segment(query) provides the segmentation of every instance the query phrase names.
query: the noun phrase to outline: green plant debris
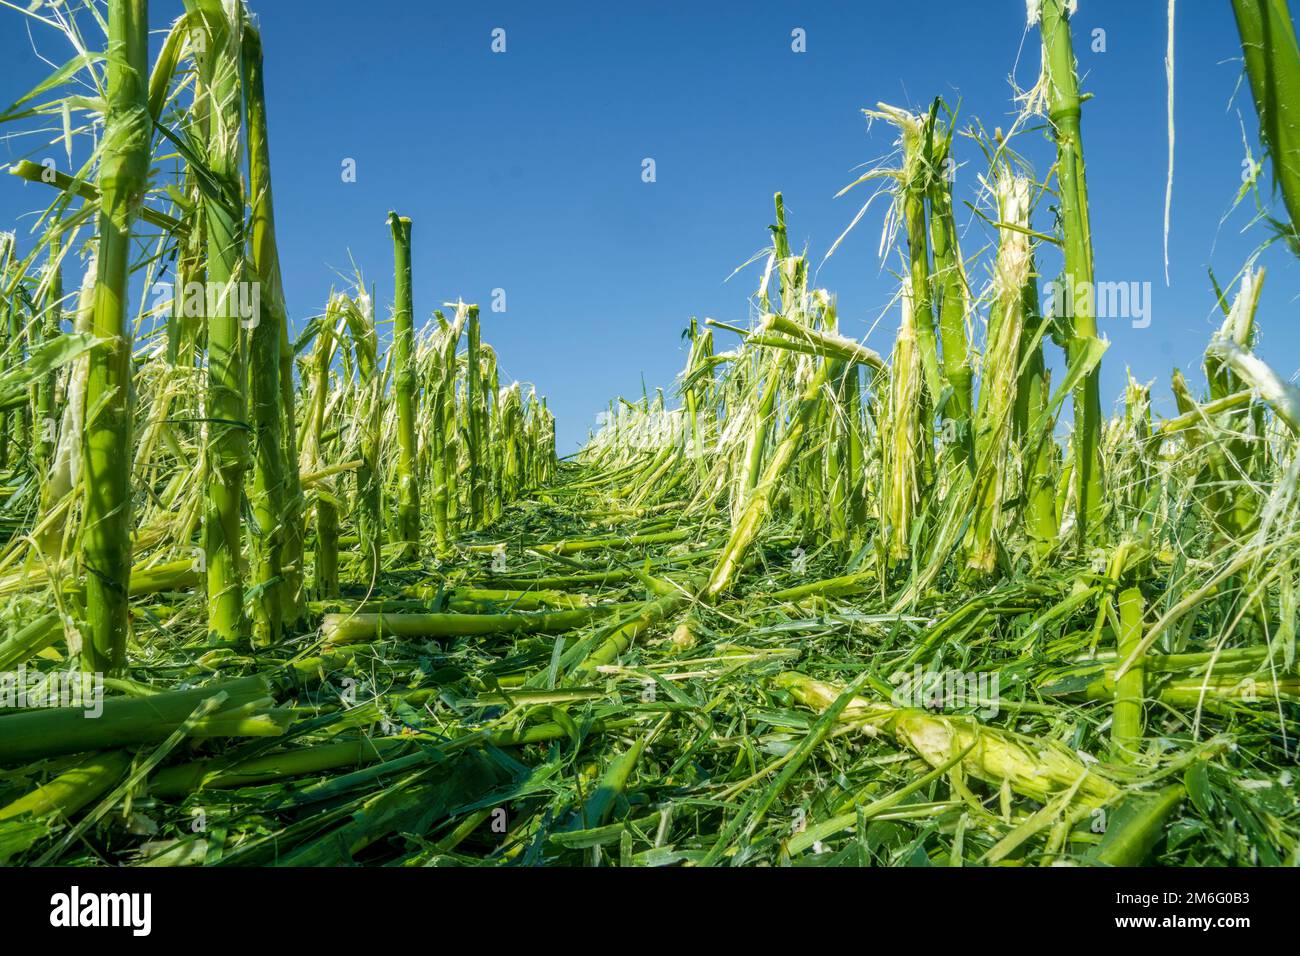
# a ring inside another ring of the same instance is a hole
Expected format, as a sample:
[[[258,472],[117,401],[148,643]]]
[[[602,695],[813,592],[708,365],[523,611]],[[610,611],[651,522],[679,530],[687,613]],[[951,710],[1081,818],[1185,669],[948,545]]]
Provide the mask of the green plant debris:
[[[557,458],[554,417],[531,385],[505,380],[475,304],[455,299],[424,321],[411,294],[436,232],[391,212],[397,299],[385,307],[359,271],[327,294],[325,311],[291,330],[280,276],[267,141],[278,107],[262,95],[262,42],[242,4],[192,0],[148,65],[143,0],[108,0],[104,30],[123,56],[89,56],[0,116],[16,127],[62,115],[94,149],[80,173],[47,181],[29,161],[10,169],[47,202],[28,253],[6,232],[0,248],[0,863],[80,865],[544,865],[1219,866],[1300,864],[1300,679],[1296,651],[1300,393],[1255,354],[1263,272],[1250,263],[1223,295],[1224,325],[1206,346],[1203,391],[1173,371],[1174,417],[1154,417],[1151,387],[1130,380],[1120,411],[1106,419],[1097,389],[1107,349],[1090,302],[1048,296],[1048,261],[1077,283],[1094,279],[1077,73],[1066,0],[1030,3],[1044,69],[1009,132],[987,135],[940,100],[921,112],[880,104],[867,112],[898,134],[898,152],[861,176],[889,200],[883,249],[898,262],[897,337],[887,359],[841,332],[835,297],[791,243],[781,194],[747,323],[690,322],[686,362],[674,390],[616,399],[579,454]],[[1288,210],[1300,177],[1282,89],[1295,82],[1294,36],[1269,30],[1277,57],[1251,40],[1286,8],[1234,2],[1249,53],[1245,65]],[[167,261],[180,290],[161,315],[123,295],[128,281],[151,285]],[[946,177],[950,154],[973,143],[988,162],[969,195]],[[1044,175],[1013,149],[1025,135],[1047,135],[1057,160]],[[241,312],[248,282],[260,289],[260,313]],[[188,301],[187,283],[223,294]]]

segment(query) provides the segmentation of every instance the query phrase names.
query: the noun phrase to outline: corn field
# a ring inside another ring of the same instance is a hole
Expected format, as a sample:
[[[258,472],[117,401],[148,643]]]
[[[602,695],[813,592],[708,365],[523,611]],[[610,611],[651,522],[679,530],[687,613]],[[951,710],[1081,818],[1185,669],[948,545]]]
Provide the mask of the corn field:
[[[395,297],[384,304],[359,267],[326,294],[323,315],[290,317],[277,245],[270,142],[278,103],[266,101],[258,21],[241,0],[188,0],[150,60],[148,0],[83,0],[85,18],[52,3],[25,11],[85,51],[0,114],[0,132],[36,128],[94,143],[90,160],[67,173],[21,158],[6,169],[45,205],[0,243],[0,864],[114,866],[741,866],[1279,866],[1300,864],[1300,666],[1296,659],[1300,556],[1300,390],[1256,350],[1260,328],[1289,320],[1258,309],[1266,272],[1252,259],[1219,292],[1222,325],[1206,344],[1199,374],[1100,394],[1109,343],[1098,331],[1084,131],[1073,0],[1030,0],[1025,57],[1041,59],[1038,83],[1015,98],[1007,132],[964,121],[943,97],[917,109],[877,102],[864,113],[896,137],[895,149],[849,184],[884,208],[881,254],[898,263],[892,351],[883,356],[841,330],[835,294],[814,284],[819,262],[792,247],[783,196],[776,192],[758,288],[737,302],[748,322],[690,321],[685,364],[671,389],[615,398],[578,454],[558,458],[555,418],[533,386],[503,376],[474,304],[457,299],[417,316],[411,286],[435,233],[394,210],[387,219]],[[1233,0],[1248,88],[1280,205],[1270,236],[1300,255],[1299,53],[1286,0]],[[985,164],[968,191],[948,174],[955,142],[975,143]],[[1056,153],[1050,169],[1033,168],[1020,144],[1046,137]],[[1152,389],[1172,393],[1178,414],[1156,417]]]

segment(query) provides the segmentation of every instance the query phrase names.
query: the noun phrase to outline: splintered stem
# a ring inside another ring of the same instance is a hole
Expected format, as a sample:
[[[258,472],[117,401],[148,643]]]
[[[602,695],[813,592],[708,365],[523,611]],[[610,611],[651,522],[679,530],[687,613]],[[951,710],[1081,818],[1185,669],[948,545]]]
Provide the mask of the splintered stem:
[[[109,5],[108,111],[99,178],[100,197],[99,238],[92,332],[110,343],[90,358],[85,407],[93,410],[85,435],[84,562],[88,570],[86,595],[89,638],[83,648],[82,666],[89,671],[116,672],[124,668],[128,628],[128,599],[131,558],[130,444],[132,435],[131,331],[126,316],[132,217],[145,188],[150,162],[146,88],[148,41],[147,0],[112,0]]]
[[[416,376],[412,359],[414,343],[411,279],[411,220],[390,211],[389,220],[393,238],[395,267],[394,330],[394,348],[395,366],[394,379],[398,418],[398,438],[399,452],[397,462],[398,494],[397,539],[403,546],[402,558],[414,558],[419,548],[420,524],[419,488],[416,471],[418,452],[416,425]]]
[[[1056,140],[1061,225],[1065,264],[1063,299],[1074,320],[1068,357],[1071,361],[1097,337],[1095,310],[1093,255],[1081,136],[1081,105],[1066,0],[1041,0],[1041,28],[1049,113]],[[1074,437],[1077,528],[1080,547],[1105,541],[1101,445],[1100,364],[1085,375],[1074,395]]]

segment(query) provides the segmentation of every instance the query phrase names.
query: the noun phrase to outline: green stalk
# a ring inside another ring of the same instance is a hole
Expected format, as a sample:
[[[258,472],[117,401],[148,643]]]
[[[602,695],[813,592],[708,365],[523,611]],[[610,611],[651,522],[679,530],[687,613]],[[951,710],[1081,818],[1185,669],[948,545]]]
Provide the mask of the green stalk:
[[[339,576],[339,516],[338,507],[332,494],[334,486],[332,482],[318,492],[316,507],[316,545],[314,561],[314,591],[318,599],[338,597],[340,593]]]
[[[584,829],[602,825],[607,821],[619,797],[624,793],[628,781],[641,758],[648,744],[657,734],[670,715],[666,715],[661,721],[645,735],[637,738],[629,748],[610,762],[597,787],[585,803],[573,824]]]
[[[0,821],[11,820],[27,815],[37,818],[52,814],[65,820],[112,788],[125,775],[131,764],[131,755],[122,749],[94,755],[0,809]]]
[[[617,604],[557,611],[492,614],[428,613],[342,613],[325,615],[322,625],[322,634],[326,643],[334,645],[366,642],[385,637],[412,639],[510,633],[555,633],[579,627],[594,619],[614,613],[621,609]]]
[[[325,418],[329,389],[330,372],[341,327],[340,312],[348,307],[342,296],[332,295],[327,306],[325,320],[319,331],[312,357],[311,399],[310,416],[304,436],[304,460],[314,469],[323,465],[322,443],[325,431]],[[316,494],[316,545],[314,567],[314,589],[318,598],[338,597],[339,592],[338,571],[339,521],[335,494],[336,482],[332,477],[321,481]]]
[[[950,158],[951,132],[943,133],[933,116],[930,123],[932,173],[929,179],[930,221],[930,239],[933,252],[935,273],[933,279],[937,295],[944,378],[952,393],[943,410],[944,421],[953,421],[956,433],[950,452],[973,474],[974,458],[970,429],[972,409],[972,374],[966,330],[967,296],[966,280],[953,213],[951,179],[945,174]],[[944,135],[941,142],[932,141],[938,135]]]
[[[1096,807],[1111,802],[1123,792],[1114,782],[1086,766],[1071,749],[1057,742],[984,725],[972,717],[939,715],[923,709],[901,708],[860,697],[851,698],[838,717],[841,722],[863,726],[874,725],[888,732],[901,744],[916,753],[932,767],[944,766],[957,753],[965,754],[960,766],[971,776],[997,786],[1007,786],[1013,791],[1043,804],[1063,792],[1074,791],[1076,807]],[[773,678],[774,685],[790,691],[796,700],[816,711],[825,711],[843,698],[845,690],[836,684],[820,682],[797,672],[784,672]]]
[[[1041,339],[1043,322],[1038,297],[1036,268],[1031,254],[1030,274],[1025,290],[1025,325],[1020,341],[1021,353],[1018,358],[1019,380],[1016,386],[1015,431],[1024,471],[1025,529],[1041,554],[1057,539],[1059,532],[1052,478],[1052,465],[1055,448],[1051,435],[1051,425],[1041,420],[1046,413],[1050,394],[1050,373],[1046,368]],[[1030,436],[1039,436],[1036,442]]]
[[[916,339],[931,409],[936,408],[943,393],[944,379],[939,365],[938,342],[935,329],[931,291],[929,248],[925,206],[929,174],[926,161],[924,128],[921,120],[910,114],[903,114],[895,120],[901,127],[904,156],[901,203],[903,224],[906,232]],[[932,429],[927,415],[924,420],[924,432],[928,436]]]
[[[282,333],[280,378],[281,384],[282,437],[285,459],[284,537],[281,557],[282,585],[281,589],[283,625],[293,630],[302,624],[306,597],[304,591],[305,519],[306,505],[301,483],[297,450],[297,432],[294,410],[293,359],[292,348],[286,332]]]
[[[452,341],[448,343],[444,361],[444,371],[445,393],[443,401],[442,433],[443,437],[443,459],[445,464],[447,519],[449,534],[458,528],[461,520],[459,466],[462,443],[457,425],[457,396],[458,364],[457,353],[463,322],[467,317],[462,305],[458,304],[456,318],[453,324],[455,330]]]
[[[51,756],[134,745],[164,739],[189,717],[198,704],[223,692],[228,695],[222,713],[242,713],[241,708],[270,702],[270,687],[264,677],[247,677],[188,690],[171,691],[140,697],[115,697],[102,700],[102,713],[88,720],[88,711],[82,707],[34,708],[3,717],[5,733],[0,735],[0,766]],[[208,724],[229,723],[219,714],[214,714]]]
[[[1275,183],[1280,187],[1290,219],[1293,245],[1300,222],[1300,112],[1300,51],[1286,0],[1232,0],[1248,77],[1260,124],[1261,136],[1269,152]]]
[[[821,390],[829,379],[830,363],[822,360],[804,391],[787,428],[738,519],[733,522],[731,534],[701,596],[704,600],[715,601],[731,587],[750,549],[757,538],[771,510],[771,499],[782,477],[788,469],[822,400]]]
[[[84,439],[85,391],[89,375],[90,357],[87,353],[73,363],[66,381],[64,405],[54,459],[41,491],[42,519],[40,528],[35,535],[42,553],[48,558],[61,562],[68,551],[67,532],[72,493],[81,480],[80,468],[82,463],[81,445]],[[96,253],[93,248],[82,278],[74,314],[74,332],[88,336],[93,334],[94,309],[98,269]]]
[[[1133,792],[1124,798],[1111,814],[1105,834],[1091,858],[1096,864],[1119,867],[1137,867],[1143,864],[1164,832],[1164,827],[1169,817],[1182,802],[1185,796],[1185,788],[1180,784],[1173,784],[1150,796]]]
[[[1026,230],[1029,218],[1029,181],[1022,177],[1014,177],[1003,170],[996,183],[1000,222],[1008,224],[1001,229],[993,283],[994,299],[990,308],[987,337],[974,426],[975,484],[975,509],[968,567],[978,573],[988,574],[995,568],[997,552],[995,537],[1000,528],[1005,479],[1009,466],[1010,435],[1016,397],[1017,367],[1024,327],[1025,289],[1032,281],[1032,259]]]
[[[759,333],[749,335],[746,340],[750,344],[771,346],[839,360],[850,364],[867,366],[874,372],[885,371],[885,363],[879,354],[856,341],[845,337],[833,331],[814,329],[802,326],[783,315],[769,314],[763,317]],[[793,340],[786,340],[779,336],[770,335],[766,332],[779,332]],[[806,275],[806,261],[798,257],[805,267],[800,276]]]
[[[253,602],[253,642],[260,647],[278,643],[282,633],[283,599],[283,552],[286,487],[280,350],[287,322],[275,233],[261,42],[259,32],[249,24],[244,24],[242,51],[246,82],[252,265],[260,286],[259,300],[265,314],[257,316],[251,339],[250,395],[255,453],[254,483],[251,504],[258,531],[252,538],[254,581],[259,590]]]
[[[131,332],[126,316],[132,218],[144,195],[150,163],[151,127],[146,96],[148,71],[148,0],[110,0],[109,9],[108,107],[99,175],[100,204],[98,253],[92,331],[111,344],[91,356],[85,403],[94,416],[86,423],[83,513],[83,557],[87,571],[86,612],[89,633],[83,647],[82,665],[88,671],[117,672],[124,668],[128,629],[128,590],[131,565],[130,448],[132,421],[131,394]]]
[[[201,760],[162,769],[150,777],[148,789],[150,796],[165,799],[175,799],[197,790],[230,789],[246,787],[283,779],[347,767],[360,767],[401,755],[412,747],[412,741],[403,739],[374,739],[368,738],[325,743],[245,759],[231,766],[222,766],[223,760]]]
[[[1115,682],[1112,722],[1112,749],[1117,760],[1133,761],[1143,741],[1143,716],[1145,675],[1142,657]],[[1137,588],[1128,588],[1119,597],[1119,612],[1118,659],[1124,661],[1140,649],[1143,635],[1143,601],[1141,593]]]
[[[207,280],[203,254],[206,244],[205,214],[195,171],[187,167],[184,177],[184,193],[193,206],[185,216],[186,226],[180,245],[175,275],[177,288],[185,290],[194,282],[202,284]],[[205,338],[199,324],[203,321],[202,310],[196,315],[182,305],[184,299],[183,295],[180,303],[173,303],[167,326],[168,346],[167,357],[171,364],[190,368],[194,366],[196,352]],[[190,126],[198,126],[196,120],[192,117]],[[199,113],[200,104],[196,103],[194,113]],[[204,135],[196,130],[191,134],[200,137]]]
[[[781,265],[791,254],[785,217],[783,194],[779,191],[774,194],[774,202],[776,222],[770,227],[773,237],[773,254],[778,277],[781,281],[781,297],[784,309],[788,302],[789,286],[780,270]],[[762,297],[765,308],[767,297],[766,288],[764,288]]]
[[[881,541],[887,562],[906,560],[910,554],[913,522],[920,504],[920,487],[922,471],[921,444],[925,431],[923,423],[924,389],[922,366],[918,352],[910,280],[905,280],[902,295],[902,316],[892,357],[888,415],[881,428]]]
[[[10,372],[12,363],[11,349],[12,341],[11,329],[13,317],[17,308],[17,296],[13,296],[7,301],[2,323],[0,327],[0,376]],[[12,412],[7,409],[0,413],[0,469],[8,469],[10,465],[10,455]],[[0,270],[0,279],[3,279],[3,270]]]
[[[733,513],[738,516],[742,514],[756,487],[761,476],[764,454],[777,400],[785,374],[787,352],[775,349],[769,357],[762,386],[762,394],[752,416],[752,421],[745,449],[745,466]]]
[[[0,671],[6,671],[25,662],[40,651],[53,645],[63,638],[64,633],[58,612],[53,612],[39,616],[14,632],[0,639]]]
[[[453,416],[455,404],[455,365],[456,353],[466,313],[459,309],[452,324],[445,324],[441,334],[443,338],[434,356],[433,379],[430,386],[431,411],[430,416],[432,491],[436,547],[439,557],[446,556],[450,550],[452,529],[454,488],[452,478],[457,464],[454,454],[456,446],[449,440],[447,423],[450,409]],[[435,313],[441,326],[445,323],[441,311]]]
[[[483,461],[483,435],[478,411],[481,401],[482,383],[479,357],[480,349],[480,328],[477,305],[470,305],[467,312],[468,326],[467,380],[465,398],[465,410],[467,422],[467,446],[470,484],[469,497],[471,527],[475,529],[481,526],[485,516]]]
[[[866,461],[863,437],[865,428],[862,412],[861,380],[858,368],[849,364],[840,383],[840,392],[846,420],[847,436],[847,462],[850,503],[850,549],[856,551],[861,545],[867,531],[868,507],[865,477]]]
[[[1171,377],[1171,386],[1180,414],[1197,416],[1197,424],[1184,430],[1184,439],[1189,447],[1203,455],[1192,486],[1193,495],[1200,501],[1208,516],[1219,540],[1224,543],[1237,542],[1245,533],[1245,526],[1236,524],[1237,512],[1233,505],[1233,491],[1238,473],[1228,460],[1225,443],[1211,428],[1207,428],[1203,408],[1194,399],[1182,373],[1176,368]],[[1221,347],[1226,343],[1216,343]]]
[[[762,392],[753,416],[745,451],[745,468],[741,485],[735,498],[734,515],[741,515],[759,479],[777,399],[786,373],[787,353],[781,349],[770,353],[762,383]],[[777,192],[774,197],[776,222],[771,228],[773,235],[773,255],[780,284],[781,310],[787,314],[796,309],[804,287],[807,267],[803,257],[792,257],[789,249],[782,193]],[[762,297],[766,301],[766,289]]]
[[[199,75],[209,123],[206,161],[218,194],[203,195],[206,231],[207,283],[218,292],[215,313],[206,316],[208,362],[206,410],[208,438],[205,449],[206,490],[203,529],[207,576],[208,632],[214,641],[240,640],[244,631],[241,505],[248,454],[248,434],[244,345],[239,314],[233,303],[234,284],[244,278],[243,257],[244,238],[239,155],[241,119],[239,81],[240,54],[236,23],[231,23],[221,0],[186,0],[203,25],[205,49],[199,52]]]
[[[38,383],[35,418],[36,440],[33,451],[36,469],[44,485],[56,446],[57,426],[57,370],[52,370]],[[62,257],[61,238],[56,227],[52,232],[49,241],[48,261],[39,344],[52,344],[61,335],[62,301],[63,294],[61,261]]]
[[[7,352],[7,359],[22,367],[29,360],[30,344],[26,331],[29,326],[24,321],[15,296],[10,301],[8,338],[15,347]],[[19,459],[25,456],[30,447],[31,401],[24,401],[12,414],[16,422],[16,433],[17,445],[20,450]],[[32,326],[39,320],[34,315],[31,320]]]
[[[645,602],[640,608],[620,617],[610,626],[594,636],[600,642],[588,652],[582,643],[574,645],[572,660],[567,653],[561,661],[561,666],[571,667],[572,678],[579,681],[596,678],[600,667],[611,663],[628,650],[639,636],[687,604],[691,598],[685,589],[671,589]]]
[[[707,476],[708,467],[705,460],[703,430],[701,421],[702,413],[707,407],[712,383],[711,367],[709,361],[713,354],[713,340],[712,331],[708,329],[700,331],[693,317],[691,325],[691,349],[688,360],[687,379],[691,384],[683,390],[689,419],[696,465],[697,476],[702,480]]]
[[[397,514],[397,538],[402,546],[402,560],[411,560],[417,555],[419,547],[420,523],[419,487],[415,471],[418,454],[416,427],[416,376],[413,364],[414,335],[411,278],[411,219],[389,212],[389,223],[393,236],[395,267],[394,334],[395,362],[395,391],[397,404],[399,451],[397,465],[398,491]]]
[[[502,448],[502,468],[499,482],[500,506],[515,498],[519,490],[521,463],[520,445],[522,426],[522,400],[518,384],[513,384],[497,394],[505,396],[498,401],[499,435]]]
[[[288,335],[287,307],[283,312],[284,320],[280,323],[279,380],[282,429],[285,469],[283,539],[281,559],[282,585],[281,590],[283,625],[291,630],[301,627],[304,621],[306,595],[304,585],[306,500],[302,490],[295,404],[294,365],[294,351]],[[278,251],[276,255],[278,273]]]
[[[826,472],[829,499],[828,506],[831,540],[839,544],[842,553],[848,539],[850,527],[850,501],[849,436],[850,426],[845,407],[845,381],[850,368],[842,363],[831,363],[830,379],[833,384],[834,399],[824,404],[822,416],[826,421],[821,432],[827,435]]]
[[[484,347],[485,359],[487,367],[480,411],[480,436],[487,451],[486,468],[482,475],[484,510],[484,521],[495,520],[499,513],[500,501],[499,477],[501,469],[500,460],[501,448],[499,428],[494,428],[494,423],[499,423],[499,381],[494,349]]]
[[[1061,297],[1073,317],[1073,335],[1069,350],[1069,359],[1097,338],[1092,244],[1081,136],[1081,105],[1066,0],[1041,0],[1041,29],[1049,114],[1057,145],[1057,172],[1065,265],[1065,287]],[[1079,547],[1105,543],[1102,463],[1100,452],[1102,425],[1099,389],[1101,368],[1098,363],[1074,392],[1074,474],[1077,490],[1076,517]],[[1081,286],[1089,291],[1080,298],[1073,294]]]
[[[358,390],[356,396],[355,422],[361,434],[359,442],[360,464],[356,471],[357,527],[365,582],[372,587],[378,582],[383,534],[381,483],[379,473],[379,451],[382,423],[382,379],[378,363],[378,341],[373,319],[373,301],[362,292],[361,298],[350,300],[344,312],[356,359]]]
[[[20,298],[17,291],[23,277],[22,265],[15,262],[15,234],[6,232],[0,234],[0,286],[14,291],[5,295],[3,314],[0,318],[0,378],[9,373],[17,360],[18,365],[22,364],[21,348],[18,344],[20,326],[18,312]],[[10,463],[13,411],[7,407],[0,414],[0,469],[9,469]]]

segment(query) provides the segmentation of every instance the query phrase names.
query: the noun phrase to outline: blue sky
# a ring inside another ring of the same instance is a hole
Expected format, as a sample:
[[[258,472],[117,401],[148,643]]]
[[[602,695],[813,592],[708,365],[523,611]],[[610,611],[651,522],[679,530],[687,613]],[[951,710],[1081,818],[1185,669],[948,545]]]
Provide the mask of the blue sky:
[[[726,283],[727,276],[767,242],[773,191],[785,194],[791,242],[818,263],[868,194],[835,195],[859,167],[891,151],[893,135],[882,123],[869,130],[860,110],[879,101],[921,109],[940,94],[989,129],[1012,122],[1010,75],[1028,87],[1039,69],[1036,36],[1024,37],[1024,0],[929,3],[700,3],[536,4],[260,0],[251,4],[263,27],[279,237],[291,315],[297,323],[321,310],[331,285],[356,262],[377,287],[382,310],[392,302],[391,241],[384,217],[391,207],[414,219],[414,292],[417,321],[456,296],[483,305],[484,338],[498,349],[505,376],[535,383],[558,416],[561,451],[576,449],[611,396],[670,384],[685,358],[680,335],[692,315],[743,324],[761,263]],[[1227,282],[1267,235],[1245,207],[1224,220],[1241,180],[1244,137],[1259,155],[1253,107],[1241,79],[1240,56],[1229,4],[1183,0],[1177,21],[1177,149],[1169,287],[1163,279],[1162,228],[1165,161],[1165,0],[1081,0],[1074,33],[1086,92],[1084,133],[1098,281],[1152,282],[1152,325],[1137,330],[1125,319],[1101,323],[1113,343],[1103,368],[1103,401],[1120,399],[1126,365],[1143,381],[1155,379],[1156,411],[1171,412],[1167,376],[1176,365],[1197,381],[1200,355],[1217,320],[1207,267]],[[887,352],[899,316],[885,313],[896,283],[877,253],[884,203],[878,202],[816,277],[838,297],[842,331],[859,337],[880,320],[868,343]],[[1288,252],[1276,246],[1261,257],[1270,270],[1261,305],[1261,355],[1286,375],[1300,367],[1300,337],[1293,317],[1300,275]],[[0,99],[10,103],[46,73],[18,13],[0,9]],[[0,224],[41,205],[40,188],[0,178]],[[958,141],[958,198],[970,201],[984,161],[974,144]],[[1053,150],[1042,134],[1030,132],[1016,144],[1045,173]],[[70,55],[65,41],[52,31],[32,28],[37,49],[59,63]],[[0,146],[0,161],[60,154],[25,140]],[[180,9],[180,0],[153,0],[153,26],[162,29]],[[968,254],[986,245],[987,229],[971,222],[962,239]],[[491,52],[492,29],[505,29],[506,53]],[[487,309],[496,288],[505,289],[507,312]],[[793,29],[806,30],[806,53],[791,50]],[[1090,51],[1093,29],[1105,30],[1105,52]],[[642,160],[655,160],[656,182],[642,182]],[[357,182],[343,182],[343,160],[356,160]],[[1035,225],[1051,227],[1045,206]]]

